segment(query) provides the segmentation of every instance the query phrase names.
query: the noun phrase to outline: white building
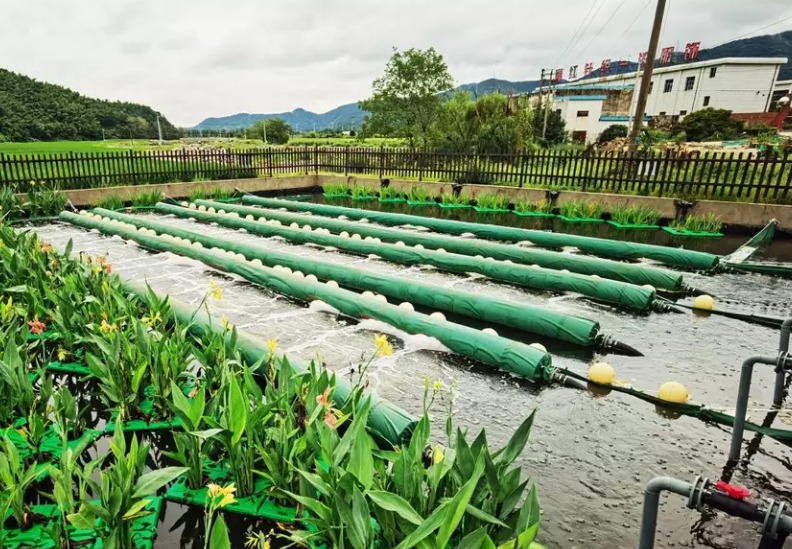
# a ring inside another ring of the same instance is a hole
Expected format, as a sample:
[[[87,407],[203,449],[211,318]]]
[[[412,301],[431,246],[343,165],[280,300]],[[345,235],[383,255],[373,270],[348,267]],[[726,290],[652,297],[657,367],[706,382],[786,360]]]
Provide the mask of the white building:
[[[769,110],[780,66],[787,62],[787,58],[723,58],[669,66],[659,66],[654,69],[646,109],[647,120],[657,116],[668,116],[675,121],[693,111],[709,107],[730,110],[736,113],[761,113]],[[631,72],[581,80],[558,85],[553,88],[553,109],[561,114],[573,139],[580,142],[593,142],[605,128],[613,124],[629,125],[636,101],[634,91],[639,84],[638,79],[639,73]]]

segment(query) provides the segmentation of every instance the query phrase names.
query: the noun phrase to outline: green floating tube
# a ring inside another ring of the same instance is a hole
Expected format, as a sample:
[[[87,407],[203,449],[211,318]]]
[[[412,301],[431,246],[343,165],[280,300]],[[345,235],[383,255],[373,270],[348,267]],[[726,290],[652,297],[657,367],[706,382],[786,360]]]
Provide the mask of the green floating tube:
[[[658,268],[586,256],[564,254],[553,251],[522,248],[514,245],[463,239],[440,234],[409,231],[315,216],[308,220],[305,215],[277,210],[246,206],[229,206],[206,200],[197,200],[196,204],[237,213],[242,216],[265,217],[287,223],[309,224],[314,228],[324,228],[339,233],[344,232],[355,233],[389,242],[402,242],[413,246],[418,244],[430,249],[443,249],[448,252],[472,256],[476,255],[557,270],[567,270],[574,273],[599,276],[603,278],[640,285],[650,285],[658,289],[676,291],[682,288],[683,280],[681,274]]]
[[[73,224],[133,240],[150,249],[173,252],[239,275],[250,281],[273,289],[279,293],[308,302],[318,298],[346,315],[358,318],[373,318],[387,323],[410,334],[423,334],[433,337],[454,352],[494,367],[535,381],[550,380],[551,359],[549,354],[533,347],[472,328],[425,315],[347,290],[254,264],[246,259],[236,256],[240,254],[263,261],[271,254],[225,239],[208,239],[204,245],[220,248],[214,251],[154,235],[144,234],[139,230],[63,211],[61,219]],[[170,230],[162,224],[148,223],[151,228],[157,227],[163,235],[176,236],[183,234],[193,236],[196,243],[203,240],[190,231]],[[275,260],[274,264],[286,264]]]
[[[184,325],[197,337],[204,337],[214,333],[223,334],[228,345],[234,345],[248,364],[255,364],[263,357],[270,356],[266,342],[239,330],[235,338],[233,333],[227,330],[218,322],[214,322],[204,309],[197,310],[188,304],[168,296],[169,303],[177,320]],[[395,446],[408,442],[417,423],[417,419],[398,407],[371,394],[372,405],[367,428],[379,441]],[[334,396],[340,401],[348,400],[354,387],[345,379],[337,375]],[[125,288],[147,302],[153,291],[147,285],[133,281],[124,281]],[[290,360],[291,367],[298,372],[307,372],[310,364]]]
[[[484,299],[468,292],[426,284],[417,281],[409,282],[387,275],[373,273],[361,279],[360,285],[353,286],[361,290],[375,289],[383,295],[431,308],[472,318],[587,347],[596,345],[600,327],[597,322],[582,317],[555,312],[542,307],[491,298]],[[340,247],[339,239],[351,244],[348,250],[363,254],[378,253],[387,258],[377,247],[382,245],[363,240],[356,240],[275,226],[219,214],[213,214],[161,203],[157,208],[161,212],[204,221],[268,236],[284,236],[298,242],[316,242],[324,245]],[[107,215],[111,218],[129,222],[136,226],[146,226],[145,222],[135,218],[130,219]],[[97,208],[95,213],[103,215],[108,211]],[[405,248],[394,246],[397,252],[403,253]],[[261,259],[261,250],[256,250]],[[191,239],[198,235],[191,233]]]
[[[469,292],[436,286],[415,281],[406,281],[390,275],[380,274],[327,262],[303,259],[299,264],[294,261],[300,258],[291,254],[269,252],[265,249],[237,243],[230,240],[181,229],[165,224],[96,208],[95,213],[140,227],[149,228],[193,241],[209,248],[233,249],[249,258],[256,258],[271,266],[280,265],[292,267],[326,280],[335,280],[360,290],[374,290],[389,297],[434,309],[485,321],[587,347],[595,346],[600,328],[597,322],[577,316],[560,313],[541,307],[504,300],[482,297]],[[180,214],[186,212],[197,219],[213,222],[218,217],[228,222],[231,227],[243,228],[252,232],[260,223],[171,206],[161,211],[173,211]]]
[[[710,270],[717,266],[720,258],[714,254],[654,245],[624,242],[560,233],[547,232],[495,225],[456,221],[425,217],[308,203],[303,203],[246,195],[241,198],[243,203],[312,213],[328,216],[344,215],[351,219],[365,219],[385,225],[403,225],[407,224],[426,227],[438,231],[453,234],[469,232],[486,239],[514,241],[522,241],[526,240],[543,247],[558,248],[566,246],[574,246],[587,253],[624,259],[647,258],[667,264],[694,270]]]
[[[627,283],[603,279],[598,280],[586,275],[567,273],[539,267],[531,267],[464,255],[399,246],[317,233],[312,230],[298,230],[256,221],[244,220],[229,214],[217,214],[163,205],[159,211],[177,214],[210,222],[216,222],[270,236],[275,235],[296,241],[333,246],[359,254],[376,254],[390,261],[403,264],[430,264],[444,271],[460,273],[475,272],[483,274],[492,279],[540,290],[571,291],[602,301],[643,311],[649,309],[654,301],[655,291],[653,287],[641,287]],[[111,216],[111,210],[96,209],[97,214]],[[295,261],[296,255],[290,261]]]

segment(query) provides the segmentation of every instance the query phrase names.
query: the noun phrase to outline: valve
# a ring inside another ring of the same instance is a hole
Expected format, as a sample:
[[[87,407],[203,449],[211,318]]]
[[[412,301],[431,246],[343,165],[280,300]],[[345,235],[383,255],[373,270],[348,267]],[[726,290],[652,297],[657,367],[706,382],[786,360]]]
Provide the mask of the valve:
[[[730,484],[724,481],[720,480],[715,484],[715,488],[719,491],[724,493],[733,499],[740,500],[745,500],[751,496],[751,492],[746,488]]]

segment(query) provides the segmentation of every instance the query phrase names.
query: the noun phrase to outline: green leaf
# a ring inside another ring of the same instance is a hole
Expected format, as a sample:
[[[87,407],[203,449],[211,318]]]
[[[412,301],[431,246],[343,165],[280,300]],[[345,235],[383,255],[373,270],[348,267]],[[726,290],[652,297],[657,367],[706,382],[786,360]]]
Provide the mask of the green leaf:
[[[503,450],[497,453],[497,461],[500,466],[509,466],[522,452],[529,438],[531,429],[535,415],[535,410],[519,427],[512,436],[507,445]]]
[[[535,548],[538,544],[533,543],[538,532],[539,526],[539,521],[521,533],[517,538],[501,545],[497,549],[528,549]]]
[[[387,491],[371,490],[365,493],[373,503],[384,510],[397,513],[402,518],[417,526],[423,522],[423,518],[415,511],[408,501],[396,494]]]
[[[216,518],[212,528],[209,546],[210,549],[231,549],[231,545],[227,528],[224,518],[221,515]]]
[[[442,548],[446,546],[462,518],[479,480],[483,473],[484,467],[483,458],[479,458],[476,463],[473,473],[469,479],[452,499],[448,505],[448,511],[446,519],[441,526],[437,536],[437,546]]]
[[[65,249],[63,256],[67,258],[70,256],[73,248],[73,240],[70,238],[67,243]]]
[[[466,507],[466,512],[472,516],[480,520],[506,528],[510,527],[509,526],[497,518],[492,515],[473,506],[469,504]]]
[[[296,470],[302,476],[319,492],[323,495],[327,497],[331,497],[333,493],[333,490],[330,485],[325,482],[319,475],[312,473],[299,469]]]
[[[123,520],[132,520],[133,518],[137,518],[136,516],[144,507],[150,503],[151,499],[145,498],[147,499],[142,499],[136,502],[127,510],[123,516]]]
[[[175,479],[180,475],[188,471],[190,468],[182,467],[166,467],[166,468],[155,470],[141,476],[140,477],[134,487],[133,498],[141,498],[155,494],[159,489]]]
[[[197,431],[189,431],[187,434],[198,438],[203,441],[204,441],[224,431],[221,429],[217,428],[215,429],[209,429]]]
[[[330,523],[333,521],[332,512],[327,506],[315,499],[298,495],[287,491],[283,491],[296,501],[301,504],[325,522]]]
[[[232,433],[231,444],[236,445],[241,439],[246,426],[248,415],[248,404],[245,399],[236,376],[232,376],[230,383],[229,407],[227,411],[229,415],[229,429]]]
[[[93,530],[95,527],[95,523],[96,517],[87,506],[83,505],[80,508],[78,513],[69,514],[67,517],[68,522],[72,524],[76,528],[86,530]]]
[[[446,512],[448,508],[448,501],[438,507],[411,533],[398,545],[396,549],[408,549],[415,546],[430,535],[433,532],[438,529],[446,518]]]
[[[472,532],[463,538],[457,546],[456,549],[495,549],[495,545],[491,538],[487,534],[486,529],[483,527]]]

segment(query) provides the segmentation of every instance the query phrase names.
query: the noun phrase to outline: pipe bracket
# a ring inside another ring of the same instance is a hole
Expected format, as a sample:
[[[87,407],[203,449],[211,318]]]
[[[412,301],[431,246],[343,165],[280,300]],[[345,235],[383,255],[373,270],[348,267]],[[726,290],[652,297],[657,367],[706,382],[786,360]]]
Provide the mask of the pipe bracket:
[[[788,351],[779,351],[778,356],[776,362],[775,372],[778,373],[782,371],[792,369],[792,352]]]
[[[762,530],[763,536],[769,537],[771,539],[777,539],[778,535],[778,526],[781,519],[784,514],[784,510],[787,504],[782,501],[776,501],[775,499],[771,498],[765,514]]]
[[[710,480],[697,475],[693,481],[688,498],[687,508],[701,510],[703,505],[703,498],[710,484]]]

